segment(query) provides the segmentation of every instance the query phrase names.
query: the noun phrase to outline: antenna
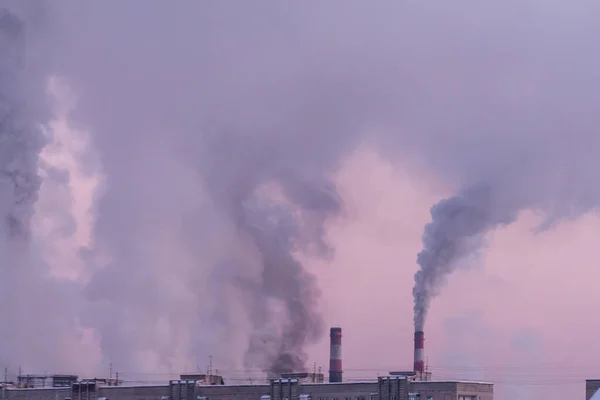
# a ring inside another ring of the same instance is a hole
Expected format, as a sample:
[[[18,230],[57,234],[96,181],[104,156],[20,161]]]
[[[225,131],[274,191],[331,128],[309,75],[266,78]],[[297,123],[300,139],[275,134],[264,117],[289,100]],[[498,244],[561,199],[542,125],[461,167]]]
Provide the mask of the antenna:
[[[209,355],[209,362],[208,371],[208,375],[212,375],[212,355]]]
[[[112,380],[112,361],[109,365],[109,380]]]

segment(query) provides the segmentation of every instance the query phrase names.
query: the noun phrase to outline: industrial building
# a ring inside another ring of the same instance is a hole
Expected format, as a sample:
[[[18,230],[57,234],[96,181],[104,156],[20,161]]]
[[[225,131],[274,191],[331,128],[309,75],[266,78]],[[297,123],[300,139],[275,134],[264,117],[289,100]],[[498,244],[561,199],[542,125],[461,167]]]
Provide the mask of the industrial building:
[[[19,375],[17,378],[17,386],[21,388],[30,388],[53,387],[66,387],[70,388],[72,384],[78,381],[78,376],[74,375]]]
[[[424,345],[423,331],[415,333],[414,371],[394,372],[366,381],[343,381],[342,360],[342,332],[340,327],[331,328],[329,381],[325,382],[323,374],[315,372],[286,373],[277,378],[254,384],[236,385],[227,384],[225,377],[211,374],[187,374],[163,384],[145,385],[124,385],[120,381],[101,379],[71,381],[67,388],[65,382],[74,376],[63,376],[50,381],[45,377],[43,381],[32,376],[20,377],[15,385],[7,384],[0,385],[0,400],[493,400],[493,383],[455,381],[435,381],[426,369],[423,361]]]
[[[600,399],[600,379],[588,379],[590,380],[586,380],[586,400],[590,400],[594,399],[595,400]]]
[[[371,381],[324,383],[304,383],[294,378],[273,379],[268,383],[241,385],[205,385],[196,380],[173,380],[163,385],[131,385],[109,386],[93,380],[74,383],[71,388],[28,388],[4,387],[0,393],[0,400],[418,400],[493,400],[493,385],[488,383],[445,381],[411,381],[410,377],[389,375]]]

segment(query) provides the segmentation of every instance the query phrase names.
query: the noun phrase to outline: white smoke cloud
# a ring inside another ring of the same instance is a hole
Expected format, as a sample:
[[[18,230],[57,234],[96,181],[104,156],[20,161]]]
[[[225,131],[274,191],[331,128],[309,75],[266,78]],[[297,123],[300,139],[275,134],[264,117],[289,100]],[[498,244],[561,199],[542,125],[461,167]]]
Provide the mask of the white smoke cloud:
[[[90,146],[89,133],[75,130],[69,124],[68,114],[76,106],[77,98],[70,90],[67,84],[56,77],[49,78],[48,90],[54,99],[54,117],[45,132],[48,142],[40,154],[40,167],[39,174],[44,178],[40,191],[40,200],[36,205],[36,213],[33,223],[44,252],[44,257],[55,275],[73,280],[85,280],[87,276],[83,249],[93,248],[94,202],[101,187],[102,177],[99,164],[94,168],[90,167],[97,157]]]

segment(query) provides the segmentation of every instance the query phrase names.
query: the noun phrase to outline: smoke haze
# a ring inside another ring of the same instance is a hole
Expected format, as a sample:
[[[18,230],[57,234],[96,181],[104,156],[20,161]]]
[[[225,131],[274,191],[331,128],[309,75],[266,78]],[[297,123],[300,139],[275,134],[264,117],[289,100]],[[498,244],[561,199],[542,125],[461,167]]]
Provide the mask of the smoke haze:
[[[491,229],[512,222],[529,209],[544,215],[543,230],[596,209],[600,195],[595,183],[600,136],[596,133],[600,58],[596,51],[598,5],[592,2],[508,1],[493,5],[429,4],[382,1],[375,6],[356,1],[284,3],[268,2],[238,3],[182,1],[175,4],[151,0],[142,7],[134,1],[52,3],[53,30],[44,43],[55,54],[45,73],[59,76],[81,95],[76,109],[68,116],[78,129],[89,131],[100,160],[82,160],[81,170],[103,169],[103,193],[95,204],[94,247],[86,250],[85,290],[76,285],[67,291],[82,309],[67,308],[65,327],[92,329],[101,344],[104,368],[110,362],[122,371],[171,373],[211,356],[221,368],[281,371],[307,365],[307,347],[325,336],[319,287],[307,264],[335,259],[328,231],[343,219],[344,201],[335,184],[335,176],[357,149],[374,148],[384,159],[455,193],[432,208],[431,223],[426,226],[415,285],[415,325],[422,326],[432,297],[439,293],[449,274],[480,249]],[[33,196],[18,210],[6,192],[1,212],[27,220],[31,214]],[[35,173],[35,153],[32,149],[26,173]],[[33,273],[23,273],[23,285],[33,285]],[[41,357],[32,368],[43,368]],[[31,100],[44,97],[26,92]],[[17,348],[11,362],[21,357]]]
[[[6,235],[11,239],[23,240],[29,238],[29,226],[40,185],[40,179],[37,172],[38,156],[44,145],[44,137],[39,124],[44,121],[36,114],[37,110],[25,99],[32,97],[39,99],[44,97],[44,84],[37,79],[32,85],[26,74],[25,32],[24,23],[15,13],[0,7],[0,51],[2,51],[2,64],[0,64],[0,119],[2,136],[2,191],[7,193],[3,202],[2,211]]]
[[[53,247],[58,239],[69,235],[69,218],[62,214],[65,204],[43,211],[41,216],[37,215],[39,193],[58,193],[66,177],[59,171],[43,167],[40,156],[51,132],[47,125],[52,115],[51,98],[47,89],[47,79],[51,71],[41,46],[39,26],[31,27],[28,19],[32,16],[27,7],[14,7],[17,3],[0,1],[0,215],[0,265],[2,278],[0,282],[0,313],[2,320],[1,328],[0,363],[11,372],[10,379],[20,365],[24,370],[54,368],[58,370],[84,367],[67,352],[75,349],[82,335],[77,325],[78,303],[82,289],[75,283],[58,279],[54,276],[43,251]],[[31,228],[39,218],[54,216],[61,220],[61,229],[54,235],[41,237]],[[50,344],[39,338],[41,331]],[[47,179],[42,183],[42,169]]]

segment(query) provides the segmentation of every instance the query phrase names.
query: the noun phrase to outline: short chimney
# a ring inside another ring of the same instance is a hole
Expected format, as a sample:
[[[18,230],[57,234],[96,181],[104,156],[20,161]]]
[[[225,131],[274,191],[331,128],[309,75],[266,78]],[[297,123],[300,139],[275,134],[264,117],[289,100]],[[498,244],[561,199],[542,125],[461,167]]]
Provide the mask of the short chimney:
[[[425,371],[424,354],[424,331],[417,331],[414,335],[414,371],[418,377],[422,377]]]
[[[342,382],[342,352],[341,354],[342,346],[342,329],[339,327],[332,327],[330,330],[330,359],[329,378],[329,382],[334,383],[338,382]]]

